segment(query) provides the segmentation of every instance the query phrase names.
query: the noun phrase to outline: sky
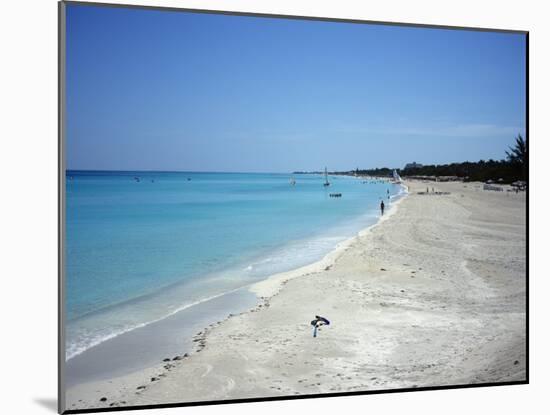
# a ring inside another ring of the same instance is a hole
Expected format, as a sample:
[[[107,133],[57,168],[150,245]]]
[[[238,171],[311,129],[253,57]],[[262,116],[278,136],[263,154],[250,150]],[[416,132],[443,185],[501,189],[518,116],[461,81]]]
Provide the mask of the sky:
[[[191,13],[68,4],[67,8],[66,115],[66,162],[68,169],[257,172],[289,172],[299,170],[349,170],[357,168],[400,167],[413,161],[425,164],[501,159],[518,134],[525,135],[526,99],[525,34],[487,32]]]

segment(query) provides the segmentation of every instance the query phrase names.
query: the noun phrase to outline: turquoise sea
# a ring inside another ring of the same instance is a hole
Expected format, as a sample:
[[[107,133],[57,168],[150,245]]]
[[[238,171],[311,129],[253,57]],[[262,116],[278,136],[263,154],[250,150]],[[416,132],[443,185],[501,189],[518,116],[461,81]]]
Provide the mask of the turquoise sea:
[[[276,273],[293,269],[319,260],[340,242],[356,234],[359,230],[375,223],[379,215],[379,204],[382,197],[388,207],[403,192],[401,186],[385,182],[345,176],[329,176],[330,186],[323,186],[324,176],[315,174],[269,174],[235,173],[70,171],[66,171],[66,275],[65,298],[66,320],[66,356],[68,363],[102,352],[103,359],[109,352],[109,344],[122,344],[123,336],[137,335],[145,327],[161,327],[162,322],[184,314],[189,327],[208,321],[208,313],[217,318],[239,309],[243,298],[234,294],[251,284]],[[87,378],[83,372],[97,365],[72,363],[74,379]],[[146,365],[148,357],[143,354],[134,358]],[[177,346],[181,336],[164,343]],[[329,193],[343,193],[341,198],[330,197]]]

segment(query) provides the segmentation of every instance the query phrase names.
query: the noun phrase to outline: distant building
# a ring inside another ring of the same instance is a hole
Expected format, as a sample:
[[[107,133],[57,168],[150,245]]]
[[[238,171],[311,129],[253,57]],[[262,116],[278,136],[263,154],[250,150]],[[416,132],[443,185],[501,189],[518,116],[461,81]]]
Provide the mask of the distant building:
[[[405,165],[404,169],[419,168],[423,167],[422,164],[416,163],[417,162],[413,162]]]

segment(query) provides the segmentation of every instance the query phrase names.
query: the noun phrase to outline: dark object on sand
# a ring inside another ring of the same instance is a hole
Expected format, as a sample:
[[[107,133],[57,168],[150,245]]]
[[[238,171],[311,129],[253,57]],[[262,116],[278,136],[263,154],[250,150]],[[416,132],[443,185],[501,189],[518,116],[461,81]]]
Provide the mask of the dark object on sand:
[[[311,325],[314,327],[313,336],[313,337],[317,337],[317,330],[320,326],[325,325],[330,325],[330,321],[327,319],[323,317],[316,315],[314,320],[311,321]]]
[[[102,402],[103,402],[107,401],[107,398],[105,397],[103,397],[99,400]]]

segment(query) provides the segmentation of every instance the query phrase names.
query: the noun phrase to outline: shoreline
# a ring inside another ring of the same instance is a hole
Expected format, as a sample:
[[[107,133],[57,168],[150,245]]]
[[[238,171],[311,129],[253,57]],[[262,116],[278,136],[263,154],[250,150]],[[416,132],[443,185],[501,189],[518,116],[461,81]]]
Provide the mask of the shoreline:
[[[376,207],[358,212],[333,226],[316,227],[309,235],[289,238],[288,243],[282,243],[270,249],[250,254],[248,249],[238,251],[242,261],[234,261],[230,266],[207,271],[194,273],[202,277],[195,280],[191,278],[169,283],[158,290],[154,289],[134,297],[122,300],[93,311],[78,316],[77,322],[73,325],[68,324],[68,330],[74,332],[66,348],[66,362],[70,364],[75,359],[79,360],[95,348],[134,331],[157,324],[170,317],[187,309],[235,292],[247,290],[249,286],[281,273],[290,272],[317,262],[333,251],[335,246],[356,235],[373,221],[377,220]],[[133,305],[141,315],[140,319],[124,320]],[[214,289],[208,288],[217,278],[221,284]],[[402,190],[398,190],[392,198],[401,196]],[[233,282],[225,285],[223,279]],[[114,324],[104,326],[104,321]],[[363,209],[362,204],[357,204],[359,209]],[[295,255],[296,250],[300,250],[300,255]],[[349,175],[349,179],[358,179]],[[98,376],[94,374],[90,380]],[[147,310],[153,311],[147,315]],[[246,271],[241,270],[245,265]]]
[[[413,256],[400,266],[394,262],[384,263],[385,268],[367,263],[366,257],[379,260],[381,246],[386,255],[387,245],[376,246],[381,235],[387,234],[387,228],[396,228],[403,217],[411,213],[413,202],[407,202],[407,209],[397,209],[407,199],[435,202],[438,198],[423,198],[413,194],[399,198],[382,218],[353,237],[341,243],[321,260],[307,266],[283,273],[276,274],[251,286],[249,290],[257,295],[259,302],[255,307],[212,324],[194,336],[195,351],[191,354],[130,375],[104,382],[77,386],[68,391],[67,408],[120,406],[255,397],[279,396],[300,393],[313,393],[426,386],[425,382],[381,381],[380,370],[386,375],[394,374],[394,370],[376,369],[377,374],[352,385],[345,385],[360,375],[361,371],[350,371],[349,367],[363,361],[365,356],[357,355],[356,346],[370,343],[373,333],[364,338],[362,332],[351,335],[347,331],[357,331],[356,325],[340,321],[320,332],[320,338],[330,337],[332,350],[321,351],[324,361],[339,356],[330,368],[318,372],[313,378],[325,379],[326,371],[338,371],[333,375],[338,382],[328,381],[305,384],[303,379],[311,369],[310,356],[297,359],[295,355],[286,356],[284,346],[299,341],[301,346],[293,349],[311,352],[311,335],[308,325],[308,313],[293,311],[287,316],[273,316],[273,309],[283,314],[303,306],[318,308],[310,313],[327,314],[325,308],[311,302],[312,298],[323,292],[322,287],[339,291],[319,300],[336,316],[341,308],[351,307],[348,303],[358,292],[370,298],[373,294],[365,292],[363,280],[384,282],[388,270],[393,274],[391,278],[407,284],[421,279],[417,273],[425,273],[420,266],[414,271],[399,269],[413,267]],[[450,296],[449,283],[455,290],[460,281],[439,282],[446,278],[438,276],[431,281],[422,281],[430,287],[430,297],[433,291]],[[483,291],[483,295],[495,295],[488,285],[476,276],[467,282],[468,287]],[[367,309],[380,317],[391,307],[392,301],[385,300],[376,305],[369,305]],[[270,375],[254,381],[246,376],[246,372],[269,375],[281,371],[282,364],[288,368],[277,376],[280,380],[275,382]],[[404,310],[406,316],[433,303],[432,297],[412,309],[408,305]],[[431,381],[441,385],[457,383],[456,378],[435,376]],[[522,377],[525,362],[517,359],[513,378]],[[467,278],[471,272],[461,258],[456,268]],[[297,314],[304,323],[294,323],[294,331],[289,332],[285,326],[293,321]],[[319,368],[326,366],[315,349],[314,357]],[[268,360],[268,364],[254,364],[255,355],[262,355],[261,361]],[[365,277],[347,275],[363,268]],[[343,366],[342,360],[351,353],[356,356]],[[353,320],[349,312],[358,312],[357,304],[345,313]],[[521,327],[521,312],[513,323]],[[391,298],[400,308],[405,306],[394,298],[392,293]],[[399,323],[392,318],[384,324],[391,325]],[[293,365],[300,365],[300,369],[291,374]],[[101,403],[99,395],[108,396],[107,401]],[[387,328],[378,330],[379,335],[386,335]],[[197,385],[189,383],[198,376],[200,380]],[[339,331],[337,339],[332,338],[331,332]],[[450,185],[455,191],[463,183]],[[335,285],[333,277],[346,286]],[[425,362],[423,372],[432,366]],[[454,202],[465,202],[454,195]],[[261,343],[266,350],[255,350]],[[370,322],[380,326],[379,318]],[[396,212],[400,213],[395,220],[387,220],[395,216]],[[488,195],[494,199],[505,195]],[[341,344],[343,338],[352,345]],[[234,354],[230,361],[225,353]],[[440,196],[440,201],[446,201],[447,196]],[[377,289],[369,283],[369,291]],[[449,308],[446,304],[439,307],[443,310]],[[431,312],[422,318],[431,319]],[[429,347],[434,354],[440,350]],[[272,349],[278,349],[278,353],[273,356]],[[265,338],[260,332],[270,332]],[[316,346],[325,345],[319,339]],[[461,210],[455,212],[463,219]],[[319,280],[319,288],[312,280]],[[367,320],[375,317],[365,314]],[[425,185],[421,183],[416,186],[420,189]],[[372,359],[372,352],[365,357]],[[445,284],[445,290],[437,285]],[[335,275],[327,280],[328,274]],[[346,325],[348,330],[340,331]],[[453,341],[461,343],[458,337]],[[258,321],[260,314],[265,317]],[[442,184],[436,187],[449,187]],[[391,347],[397,346],[391,341]],[[253,366],[249,371],[244,369]]]
[[[273,274],[262,280],[251,284],[248,290],[256,294],[259,300],[268,299],[277,293],[288,280],[305,276],[312,273],[319,272],[330,269],[342,254],[360,237],[365,235],[374,228],[390,218],[397,211],[399,204],[409,195],[408,186],[401,184],[403,192],[396,195],[398,199],[390,204],[388,211],[383,215],[379,216],[376,222],[360,230],[353,236],[337,244],[332,250],[319,260],[310,264],[291,270],[284,272]]]
[[[319,259],[311,263],[284,271],[268,275],[260,280],[211,296],[206,299],[181,307],[165,316],[138,326],[99,343],[88,349],[75,355],[65,362],[66,370],[72,371],[71,384],[67,384],[68,389],[88,384],[96,384],[104,382],[112,377],[122,378],[142,372],[157,371],[164,368],[154,363],[168,357],[162,352],[155,353],[156,359],[151,358],[151,352],[146,358],[147,364],[128,364],[123,368],[113,369],[105,367],[104,359],[108,359],[109,354],[117,355],[127,347],[133,347],[132,340],[142,348],[140,343],[144,341],[144,334],[135,339],[137,332],[143,332],[153,328],[153,336],[159,336],[157,326],[165,327],[164,331],[182,331],[181,325],[187,326],[186,318],[199,312],[207,313],[211,303],[219,303],[230,297],[240,297],[233,299],[238,302],[232,306],[226,303],[226,314],[219,310],[211,315],[209,319],[202,316],[196,318],[202,322],[198,324],[191,324],[192,329],[185,328],[186,338],[168,354],[178,356],[188,355],[196,351],[193,346],[196,336],[211,327],[218,325],[232,316],[252,311],[273,295],[264,290],[278,290],[282,287],[281,282],[319,271],[331,266],[347,247],[351,244],[362,234],[390,217],[400,203],[408,194],[407,186],[400,184],[400,190],[392,196],[387,211],[384,216],[378,217],[375,222],[356,231],[353,235],[338,243]],[[89,373],[93,374],[83,377],[78,375],[78,372]],[[200,309],[194,309],[192,305],[198,305]],[[249,305],[243,307],[240,302]],[[255,296],[253,299],[246,296]],[[90,362],[95,362],[92,367]],[[175,323],[169,323],[172,319]],[[155,345],[149,345],[154,349]]]

